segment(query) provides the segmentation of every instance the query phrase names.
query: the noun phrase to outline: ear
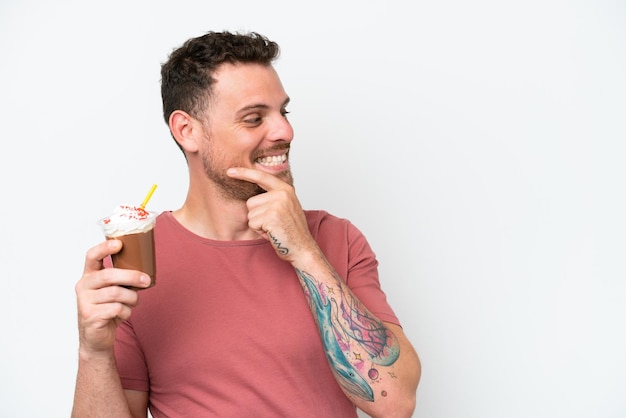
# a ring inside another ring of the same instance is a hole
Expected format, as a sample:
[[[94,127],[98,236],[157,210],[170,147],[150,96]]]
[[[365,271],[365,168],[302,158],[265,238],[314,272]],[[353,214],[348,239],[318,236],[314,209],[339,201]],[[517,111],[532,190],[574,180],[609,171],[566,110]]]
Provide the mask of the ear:
[[[174,138],[186,153],[198,152],[198,145],[199,137],[202,133],[202,128],[198,121],[185,112],[180,110],[176,110],[169,116],[169,128]]]

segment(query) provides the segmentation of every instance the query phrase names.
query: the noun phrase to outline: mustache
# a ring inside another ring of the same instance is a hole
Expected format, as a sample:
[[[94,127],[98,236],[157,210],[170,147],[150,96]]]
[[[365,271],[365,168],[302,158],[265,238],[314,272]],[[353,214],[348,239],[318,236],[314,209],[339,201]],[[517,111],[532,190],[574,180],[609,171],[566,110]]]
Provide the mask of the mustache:
[[[284,143],[280,144],[277,144],[268,148],[265,148],[261,150],[258,150],[252,154],[252,160],[253,161],[263,156],[273,152],[286,150],[289,151],[290,149],[290,144],[288,143]]]

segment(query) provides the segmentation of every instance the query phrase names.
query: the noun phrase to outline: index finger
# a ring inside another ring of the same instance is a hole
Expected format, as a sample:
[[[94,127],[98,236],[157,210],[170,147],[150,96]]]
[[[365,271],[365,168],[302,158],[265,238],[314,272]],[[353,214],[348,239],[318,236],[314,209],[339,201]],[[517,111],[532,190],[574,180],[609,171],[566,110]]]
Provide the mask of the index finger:
[[[119,252],[122,246],[121,241],[113,239],[114,240],[107,240],[93,247],[86,252],[84,273],[100,270],[103,268],[103,260],[110,255]]]
[[[267,191],[277,189],[285,185],[286,183],[274,175],[260,170],[242,167],[232,167],[227,170],[227,175],[233,178],[254,183],[258,185]]]

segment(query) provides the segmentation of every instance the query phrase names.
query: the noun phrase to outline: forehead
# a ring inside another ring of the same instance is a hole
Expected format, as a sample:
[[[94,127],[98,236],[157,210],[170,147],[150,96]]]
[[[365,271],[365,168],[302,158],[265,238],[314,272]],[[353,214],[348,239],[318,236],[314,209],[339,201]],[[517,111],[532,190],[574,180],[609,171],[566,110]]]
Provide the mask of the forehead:
[[[270,106],[283,103],[287,97],[279,77],[273,66],[269,65],[241,63],[234,64],[226,63],[220,66],[214,73],[213,78],[215,79],[214,92],[215,104],[219,105],[223,104],[232,107],[244,107],[254,103],[261,103]]]

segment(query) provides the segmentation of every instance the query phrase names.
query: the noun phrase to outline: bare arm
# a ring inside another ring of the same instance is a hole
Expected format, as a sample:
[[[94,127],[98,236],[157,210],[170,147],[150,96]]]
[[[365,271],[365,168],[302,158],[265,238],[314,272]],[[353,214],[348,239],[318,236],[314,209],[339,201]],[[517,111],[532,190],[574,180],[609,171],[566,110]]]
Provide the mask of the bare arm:
[[[256,183],[268,192],[248,199],[248,221],[250,227],[272,243],[279,257],[291,263],[296,270],[318,328],[332,372],[346,396],[359,408],[373,417],[410,417],[415,407],[416,392],[421,372],[419,358],[399,326],[383,322],[371,313],[352,292],[331,266],[310,233],[304,213],[296,196],[294,188],[276,177],[258,170],[239,168],[228,172],[232,177]]]
[[[419,360],[414,349],[398,325],[382,322],[364,306],[324,260],[311,262],[307,271],[296,269],[319,330],[329,363],[337,381],[344,393],[356,406],[373,417],[410,417],[415,409],[416,392],[421,372]]]
[[[132,415],[129,405],[123,391],[113,356],[98,358],[91,358],[87,355],[80,354],[79,359],[79,365],[72,414],[72,418],[85,417],[140,417],[143,415]],[[143,417],[147,416],[147,408],[144,412]]]
[[[131,308],[135,306],[138,300],[137,291],[120,286],[148,287],[150,281],[148,277],[136,271],[115,269],[103,269],[103,258],[120,250],[122,244],[116,240],[109,240],[98,245],[87,251],[84,273],[76,285],[78,312],[79,340],[79,361],[72,417],[147,417],[147,392],[145,402],[138,395],[130,393],[128,400],[122,387],[115,363],[114,350],[115,332],[117,325],[130,316]],[[142,401],[144,406],[143,413],[139,412]],[[130,407],[129,398],[132,402]]]

